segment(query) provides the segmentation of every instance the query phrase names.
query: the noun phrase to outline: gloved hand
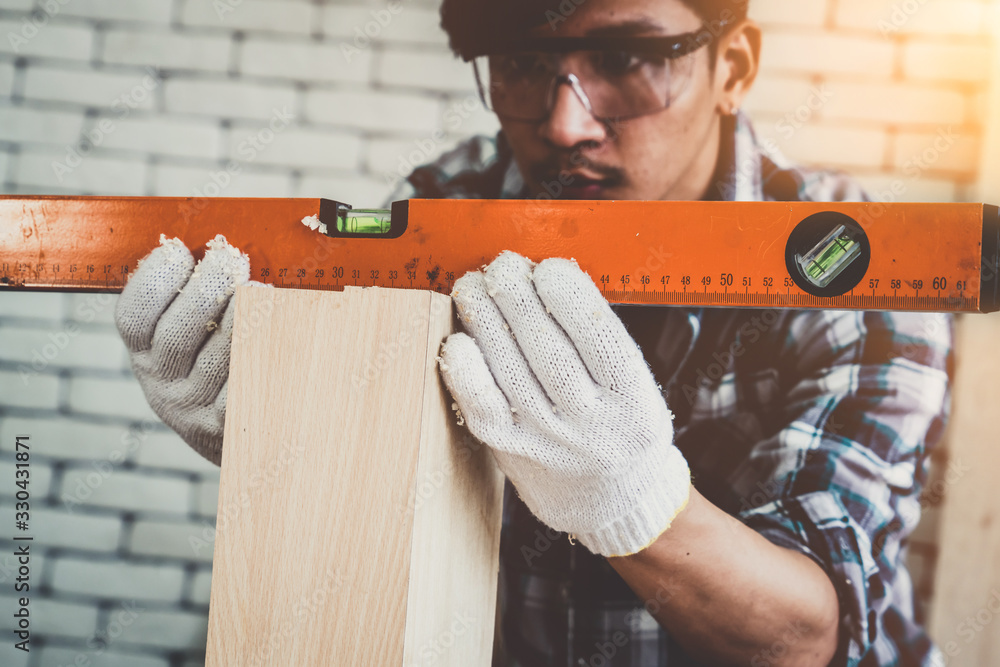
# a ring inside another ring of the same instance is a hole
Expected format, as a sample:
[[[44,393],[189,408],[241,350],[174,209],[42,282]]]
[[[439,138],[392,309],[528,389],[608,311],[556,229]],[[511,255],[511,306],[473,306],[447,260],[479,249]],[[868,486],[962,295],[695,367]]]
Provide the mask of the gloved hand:
[[[126,285],[117,303],[115,319],[118,330],[128,348],[132,369],[150,405],[159,417],[199,454],[221,466],[222,447],[231,341],[233,329],[234,302],[231,297],[236,287],[249,282],[250,272],[249,257],[230,245],[221,234],[208,243],[205,255],[196,266],[192,254],[179,239],[168,239],[161,234],[160,245],[139,263],[138,268]]]
[[[456,282],[452,295],[466,333],[454,333],[444,343],[439,361],[443,378],[472,434],[491,447],[498,464],[534,515],[551,528],[573,534],[593,553],[619,557],[640,551],[656,540],[688,502],[691,475],[684,457],[673,444],[672,416],[641,351],[590,278],[571,260],[553,258],[535,264],[513,252],[504,252],[482,272],[469,272]]]

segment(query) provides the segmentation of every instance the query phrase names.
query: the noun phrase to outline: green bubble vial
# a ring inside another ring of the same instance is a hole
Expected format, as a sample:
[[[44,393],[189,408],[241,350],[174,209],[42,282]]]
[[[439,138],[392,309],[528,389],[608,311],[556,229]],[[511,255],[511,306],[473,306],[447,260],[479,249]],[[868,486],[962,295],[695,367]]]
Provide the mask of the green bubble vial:
[[[387,234],[391,227],[390,211],[383,209],[349,209],[337,218],[337,231],[343,233],[366,234]]]
[[[808,252],[804,255],[797,253],[795,257],[804,277],[817,287],[824,288],[835,278],[843,272],[854,260],[861,255],[862,247],[847,231],[845,225],[840,225],[826,236]]]

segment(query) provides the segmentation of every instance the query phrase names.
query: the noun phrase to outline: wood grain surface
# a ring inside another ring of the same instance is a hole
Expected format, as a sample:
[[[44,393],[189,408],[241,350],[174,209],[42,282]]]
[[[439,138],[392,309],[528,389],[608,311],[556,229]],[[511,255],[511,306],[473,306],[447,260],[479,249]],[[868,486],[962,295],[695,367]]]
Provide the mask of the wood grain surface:
[[[207,665],[398,665],[489,666],[493,639],[503,478],[488,451],[457,426],[434,361],[441,342],[453,327],[451,299],[428,291],[349,288],[342,293],[243,287],[237,293],[208,632]]]

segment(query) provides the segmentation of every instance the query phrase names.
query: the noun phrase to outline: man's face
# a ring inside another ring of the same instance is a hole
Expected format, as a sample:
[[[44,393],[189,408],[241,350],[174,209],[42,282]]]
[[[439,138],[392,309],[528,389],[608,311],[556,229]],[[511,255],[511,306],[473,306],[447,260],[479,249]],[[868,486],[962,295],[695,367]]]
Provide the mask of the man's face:
[[[551,114],[545,121],[533,122],[499,119],[531,194],[572,199],[642,199],[647,200],[700,199],[709,186],[718,155],[719,137],[719,112],[709,60],[712,50],[707,46],[687,55],[678,63],[686,74],[686,83],[663,111],[628,120],[600,122],[588,112],[568,84],[559,86]],[[546,23],[532,30],[531,35],[541,37],[584,36],[670,36],[699,30],[703,23],[697,14],[678,0],[586,0],[553,29]],[[572,56],[564,61],[571,72]]]

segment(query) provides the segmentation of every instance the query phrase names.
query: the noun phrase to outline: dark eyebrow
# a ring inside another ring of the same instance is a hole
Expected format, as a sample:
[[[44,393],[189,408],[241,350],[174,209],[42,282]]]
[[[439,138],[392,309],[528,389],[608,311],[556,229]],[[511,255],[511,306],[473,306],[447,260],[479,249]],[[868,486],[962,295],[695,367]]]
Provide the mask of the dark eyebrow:
[[[663,25],[652,19],[647,17],[643,17],[609,25],[597,27],[587,31],[586,36],[601,37],[605,36],[612,37],[624,37],[651,34],[658,34],[663,35],[667,34]]]

